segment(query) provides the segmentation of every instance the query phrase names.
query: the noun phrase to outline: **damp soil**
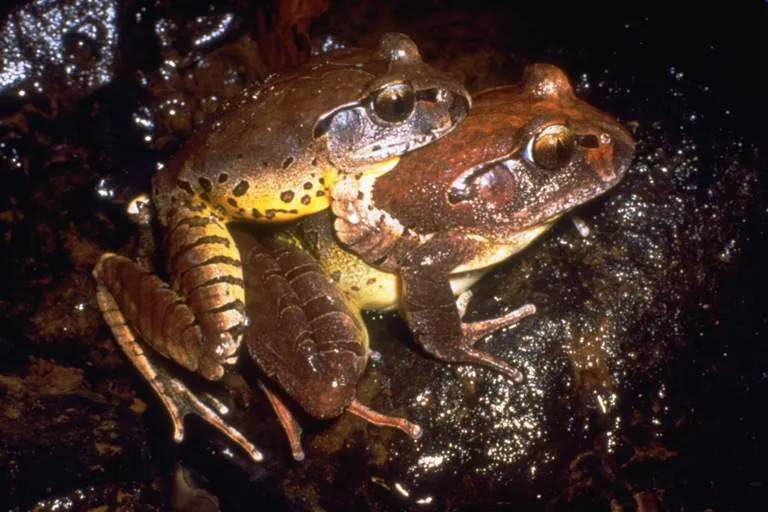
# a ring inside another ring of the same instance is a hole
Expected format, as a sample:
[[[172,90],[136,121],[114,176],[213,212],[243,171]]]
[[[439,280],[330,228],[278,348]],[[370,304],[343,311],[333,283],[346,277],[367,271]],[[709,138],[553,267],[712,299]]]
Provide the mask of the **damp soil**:
[[[768,493],[763,460],[768,426],[761,412],[768,386],[766,275],[766,156],[762,70],[766,55],[760,44],[768,18],[766,4],[730,6],[726,13],[697,6],[698,22],[641,4],[632,12],[562,9],[547,4],[501,7],[489,2],[432,1],[244,2],[40,0],[7,2],[0,9],[0,468],[0,508],[14,510],[549,510],[752,510],[763,507]],[[410,34],[427,60],[464,81],[472,92],[517,80],[525,63],[548,62],[564,68],[582,98],[619,118],[638,140],[635,160],[625,179],[605,196],[573,212],[522,253],[493,271],[477,287],[468,313],[474,318],[494,317],[530,301],[538,314],[486,339],[483,348],[521,368],[526,380],[517,385],[488,370],[440,363],[422,353],[396,315],[367,315],[374,355],[357,391],[360,400],[376,409],[409,417],[425,430],[419,441],[365,424],[349,414],[325,423],[301,416],[306,461],[295,462],[266,398],[244,386],[254,370],[241,360],[242,374],[208,389],[231,408],[231,421],[263,450],[266,461],[256,464],[201,421],[189,418],[184,442],[176,445],[160,403],[113,342],[99,314],[90,270],[102,251],[133,252],[138,233],[123,211],[128,198],[148,190],[150,177],[218,106],[247,85],[339,45],[373,45],[381,33],[394,30]]]

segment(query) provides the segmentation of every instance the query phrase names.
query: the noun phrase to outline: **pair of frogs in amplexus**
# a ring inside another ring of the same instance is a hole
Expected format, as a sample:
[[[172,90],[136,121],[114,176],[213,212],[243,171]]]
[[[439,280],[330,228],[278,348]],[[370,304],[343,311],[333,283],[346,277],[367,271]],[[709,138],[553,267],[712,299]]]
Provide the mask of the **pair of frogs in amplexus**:
[[[137,338],[163,356],[211,381],[219,380],[236,360],[243,341],[264,378],[262,386],[288,435],[294,458],[303,459],[298,425],[280,396],[287,396],[315,418],[332,418],[348,411],[378,425],[397,427],[416,439],[422,430],[406,419],[377,413],[355,400],[356,385],[368,362],[368,338],[360,310],[399,308],[416,341],[425,351],[443,361],[486,366],[519,383],[523,375],[507,363],[476,348],[478,340],[535,312],[530,303],[500,317],[471,323],[462,321],[471,285],[493,266],[523,249],[565,212],[605,192],[622,178],[633,157],[633,140],[617,121],[576,97],[565,74],[553,65],[529,65],[519,84],[485,90],[471,97],[460,82],[424,63],[416,45],[403,34],[385,34],[376,49],[342,49],[316,57],[291,72],[244,91],[239,101],[231,102],[152,179],[151,218],[160,224],[169,283],[134,260],[108,252],[94,268],[99,306],[117,342],[160,397],[171,416],[177,442],[183,438],[183,416],[194,411],[248,452],[255,461],[262,453],[179,380],[158,369]],[[277,236],[261,237],[226,225],[234,221],[284,224]]]

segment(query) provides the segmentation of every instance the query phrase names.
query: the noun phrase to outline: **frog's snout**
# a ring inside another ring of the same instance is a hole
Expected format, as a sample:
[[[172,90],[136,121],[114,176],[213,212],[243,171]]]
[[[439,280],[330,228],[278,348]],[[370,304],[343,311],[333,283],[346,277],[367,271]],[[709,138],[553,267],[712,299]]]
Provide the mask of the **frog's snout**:
[[[629,168],[634,156],[634,141],[631,135],[622,127],[614,125],[599,125],[599,128],[591,133],[581,135],[576,141],[587,151],[588,158],[592,161],[593,167],[601,181],[607,185],[612,186],[619,182]]]

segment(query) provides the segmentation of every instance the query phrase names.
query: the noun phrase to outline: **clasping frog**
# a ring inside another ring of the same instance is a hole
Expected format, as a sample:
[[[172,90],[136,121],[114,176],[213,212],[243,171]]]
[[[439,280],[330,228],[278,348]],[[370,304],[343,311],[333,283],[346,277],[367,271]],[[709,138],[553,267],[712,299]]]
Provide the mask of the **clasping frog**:
[[[315,58],[290,73],[269,79],[264,85],[246,89],[238,101],[233,101],[205,128],[196,133],[189,142],[152,180],[152,205],[164,235],[167,280],[127,258],[111,253],[104,254],[94,269],[99,307],[117,342],[158,393],[172,416],[176,440],[182,437],[181,417],[188,412],[211,413],[186,393],[160,377],[136,341],[137,334],[157,352],[209,380],[221,380],[227,366],[234,364],[247,325],[241,256],[227,226],[230,221],[271,222],[290,220],[328,207],[330,186],[346,173],[384,172],[396,165],[399,156],[425,146],[450,132],[469,112],[471,100],[463,85],[423,62],[415,43],[403,34],[385,34],[376,49],[342,49]]]

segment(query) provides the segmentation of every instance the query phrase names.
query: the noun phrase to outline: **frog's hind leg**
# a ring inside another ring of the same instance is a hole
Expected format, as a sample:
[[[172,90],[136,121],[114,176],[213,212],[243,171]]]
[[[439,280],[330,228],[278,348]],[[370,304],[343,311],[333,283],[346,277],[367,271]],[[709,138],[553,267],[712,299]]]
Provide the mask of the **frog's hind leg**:
[[[242,232],[235,231],[235,237],[243,250],[246,280],[247,310],[252,323],[246,333],[245,342],[253,359],[267,376],[280,383],[282,388],[309,414],[318,418],[333,418],[347,411],[376,425],[398,428],[414,439],[421,435],[421,428],[405,419],[383,415],[364,406],[354,398],[358,379],[365,366],[367,350],[367,333],[361,318],[313,257],[298,247],[280,240],[270,239],[258,240]],[[300,442],[300,429],[289,410],[277,395],[264,386],[264,390],[277,414],[290,442],[294,458],[301,461],[304,457]]]
[[[146,354],[140,345],[132,328],[128,325],[124,316],[111,294],[103,284],[97,284],[97,302],[106,322],[119,346],[133,364],[145,378],[163,403],[170,416],[173,430],[173,437],[176,442],[182,442],[184,435],[183,419],[188,414],[195,413],[238,445],[256,462],[263,460],[263,454],[237,430],[223,421],[219,414],[201,401],[179,380],[169,376],[165,370],[155,365]]]
[[[294,460],[301,462],[306,458],[301,443],[301,436],[302,430],[295,418],[288,408],[279,397],[259,380],[259,387],[265,393],[277,416],[280,423],[288,438]]]
[[[225,225],[204,205],[178,207],[165,217],[165,247],[172,286],[128,258],[109,253],[102,256],[93,273],[98,283],[111,295],[131,327],[151,346],[161,354],[210,380],[219,380],[224,374],[224,364],[234,364],[246,325],[242,268],[239,252]]]

